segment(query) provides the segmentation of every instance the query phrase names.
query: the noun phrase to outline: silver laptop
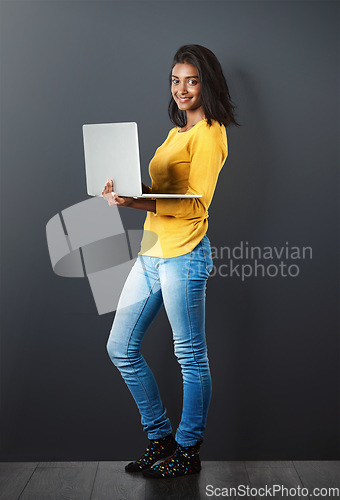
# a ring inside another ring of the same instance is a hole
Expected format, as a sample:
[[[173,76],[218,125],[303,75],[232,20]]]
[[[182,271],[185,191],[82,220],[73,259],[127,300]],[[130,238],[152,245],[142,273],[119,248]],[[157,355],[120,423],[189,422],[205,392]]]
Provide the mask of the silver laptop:
[[[139,149],[137,123],[133,122],[126,122],[124,123],[86,124],[82,125],[83,135],[87,190],[87,193],[92,196],[102,196],[102,192],[108,179],[114,179],[114,191],[120,196],[126,196],[138,198],[199,198],[203,195],[189,194],[176,194],[170,193],[144,194],[142,193]]]

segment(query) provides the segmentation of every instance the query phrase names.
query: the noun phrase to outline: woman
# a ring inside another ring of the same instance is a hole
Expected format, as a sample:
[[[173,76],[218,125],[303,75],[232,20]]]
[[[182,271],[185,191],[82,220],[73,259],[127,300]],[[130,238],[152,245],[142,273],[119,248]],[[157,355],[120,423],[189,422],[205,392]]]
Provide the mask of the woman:
[[[228,155],[226,128],[230,123],[238,125],[234,117],[228,89],[220,64],[214,54],[208,49],[199,45],[187,45],[180,48],[175,55],[170,76],[171,98],[168,109],[170,118],[175,125],[170,131],[166,140],[157,150],[148,168],[152,182],[151,188],[142,183],[143,192],[158,193],[201,194],[201,198],[138,199],[118,196],[113,190],[113,180],[108,180],[102,194],[110,205],[134,208],[147,211],[140,251],[122,290],[107,346],[109,356],[122,375],[139,408],[143,429],[147,432],[150,442],[144,454],[137,460],[124,467],[129,472],[142,472],[147,477],[172,477],[197,473],[201,468],[199,449],[203,441],[212,388],[205,334],[205,305],[206,283],[213,266],[210,243],[207,235],[209,206],[213,196],[219,173]],[[183,380],[183,408],[181,421],[174,438],[171,426],[154,377],[140,352],[140,346],[145,333],[163,304],[173,332],[174,351],[182,370]]]

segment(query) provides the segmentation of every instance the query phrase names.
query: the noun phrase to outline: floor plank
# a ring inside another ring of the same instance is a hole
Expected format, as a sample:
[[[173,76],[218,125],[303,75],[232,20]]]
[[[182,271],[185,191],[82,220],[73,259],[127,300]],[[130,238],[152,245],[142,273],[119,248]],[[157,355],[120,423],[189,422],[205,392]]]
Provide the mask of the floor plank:
[[[38,468],[58,467],[60,468],[67,467],[65,468],[82,467],[92,465],[96,467],[98,466],[98,461],[94,461],[80,462],[82,461],[76,462],[70,462],[65,461],[61,462],[41,462],[38,464]]]
[[[294,468],[293,461],[281,461],[277,460],[275,461],[245,461],[245,464],[246,468],[263,467],[270,467],[274,468],[279,467],[287,467]]]
[[[38,464],[37,462],[9,462],[5,463],[0,463],[0,500],[17,500],[29,480],[34,472]]]
[[[111,500],[115,499],[124,500],[144,500],[145,496],[145,479],[141,473],[131,474],[126,473],[125,469],[126,461],[116,461],[114,462],[101,462],[100,461],[94,484],[91,500]]]
[[[210,496],[212,491],[216,492],[216,495],[211,497],[214,498],[223,494],[223,488],[227,488],[228,495],[227,498],[249,498],[249,496],[244,493],[246,487],[250,485],[247,470],[243,461],[239,461],[217,462],[210,461],[206,462],[202,462],[201,481],[201,491],[205,494],[200,498],[209,498],[207,492]]]
[[[247,470],[252,488],[256,489],[258,494],[252,498],[260,499],[271,496],[268,492],[262,495],[267,490],[259,490],[259,488],[279,488],[279,491],[272,492],[272,496],[275,496],[275,499],[298,497],[298,487],[303,489],[303,485],[300,480],[298,473],[294,467],[249,467],[248,465]],[[288,493],[290,488],[297,493],[293,494]],[[303,499],[308,499],[310,496],[304,496]]]
[[[27,484],[19,500],[90,500],[94,481],[97,469],[97,462],[84,463],[79,466],[49,466],[40,465],[35,469],[34,473]]]
[[[181,476],[176,478],[166,479],[145,478],[145,499],[150,500],[158,500],[161,498],[168,500],[198,500],[202,498],[200,488],[200,473],[187,476]],[[205,494],[203,498],[206,498]]]
[[[329,492],[329,489],[327,495],[318,495],[324,499],[333,499],[340,496],[340,461],[293,461],[294,465],[304,485],[309,490],[310,494],[314,488],[336,488],[335,492]]]

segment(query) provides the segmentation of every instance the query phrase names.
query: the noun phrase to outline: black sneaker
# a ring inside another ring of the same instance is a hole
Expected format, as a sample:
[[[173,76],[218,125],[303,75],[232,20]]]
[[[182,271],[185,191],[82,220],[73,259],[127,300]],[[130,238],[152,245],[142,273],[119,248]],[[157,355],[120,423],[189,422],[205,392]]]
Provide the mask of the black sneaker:
[[[176,448],[176,443],[175,439],[172,434],[170,434],[162,438],[155,439],[151,439],[149,445],[146,449],[145,453],[137,461],[131,462],[124,467],[127,472],[139,472],[149,468],[156,462],[164,458],[171,456],[175,452]]]

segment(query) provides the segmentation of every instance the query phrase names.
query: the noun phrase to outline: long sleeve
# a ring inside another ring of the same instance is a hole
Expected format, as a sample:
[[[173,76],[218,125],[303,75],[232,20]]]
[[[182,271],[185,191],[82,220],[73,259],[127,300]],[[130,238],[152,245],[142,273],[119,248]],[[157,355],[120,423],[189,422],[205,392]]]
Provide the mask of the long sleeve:
[[[208,213],[208,208],[211,203],[216,186],[219,174],[224,164],[228,154],[228,150],[226,133],[221,128],[211,127],[200,127],[193,136],[189,144],[190,161],[190,165],[187,190],[186,194],[202,194],[202,198],[162,199],[156,199],[156,213],[153,215],[165,215],[188,219],[203,219]]]

